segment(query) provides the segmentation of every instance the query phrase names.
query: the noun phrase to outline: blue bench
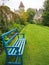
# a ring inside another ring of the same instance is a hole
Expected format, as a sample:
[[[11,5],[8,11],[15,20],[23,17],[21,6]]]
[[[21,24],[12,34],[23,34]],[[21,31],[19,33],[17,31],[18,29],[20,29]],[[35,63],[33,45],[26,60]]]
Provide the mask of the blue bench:
[[[14,30],[11,30],[3,34],[2,34],[1,38],[2,36],[2,40],[5,51],[6,55],[6,63],[4,64],[9,65],[23,65],[23,55],[24,47],[26,42],[25,35],[23,34],[19,34],[17,29],[12,29]],[[15,57],[15,61],[14,62],[10,61],[9,62],[9,57]],[[17,38],[15,42],[11,45],[10,45],[12,40],[16,37],[17,35]],[[8,39],[5,39],[6,38]]]

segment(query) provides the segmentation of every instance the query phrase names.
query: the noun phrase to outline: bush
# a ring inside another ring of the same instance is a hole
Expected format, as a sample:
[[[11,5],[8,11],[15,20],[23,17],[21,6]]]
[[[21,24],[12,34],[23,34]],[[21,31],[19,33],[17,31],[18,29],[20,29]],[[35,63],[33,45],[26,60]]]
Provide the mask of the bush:
[[[42,16],[43,18],[43,20],[42,24],[48,26],[49,26],[49,0],[46,0],[44,4],[44,11]]]
[[[43,20],[42,24],[48,26],[49,26],[49,12],[44,12],[42,18],[43,16]]]
[[[0,54],[3,50],[3,46],[1,36],[0,37]]]
[[[8,26],[9,31],[10,30],[16,28],[17,28],[19,32],[21,31],[24,26],[25,25],[17,24],[16,22],[12,23],[12,21]]]

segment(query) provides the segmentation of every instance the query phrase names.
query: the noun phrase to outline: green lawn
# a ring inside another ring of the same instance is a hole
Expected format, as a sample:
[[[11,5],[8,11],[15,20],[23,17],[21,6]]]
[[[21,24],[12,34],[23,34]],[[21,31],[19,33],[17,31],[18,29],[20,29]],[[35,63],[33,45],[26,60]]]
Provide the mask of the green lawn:
[[[27,43],[26,43],[23,57],[23,65],[49,65],[49,28],[44,26],[37,25],[33,24],[30,24],[26,26],[21,32],[25,33],[26,39],[27,39]],[[4,51],[2,55],[0,55],[0,65],[3,65],[5,58],[4,54],[5,55]]]

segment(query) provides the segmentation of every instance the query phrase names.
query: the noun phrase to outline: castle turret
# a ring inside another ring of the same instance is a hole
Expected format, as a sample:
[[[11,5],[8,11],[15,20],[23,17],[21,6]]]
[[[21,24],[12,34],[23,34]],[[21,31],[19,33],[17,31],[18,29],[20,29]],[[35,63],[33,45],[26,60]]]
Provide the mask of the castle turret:
[[[21,0],[19,7],[20,12],[24,11],[24,7],[25,8]]]

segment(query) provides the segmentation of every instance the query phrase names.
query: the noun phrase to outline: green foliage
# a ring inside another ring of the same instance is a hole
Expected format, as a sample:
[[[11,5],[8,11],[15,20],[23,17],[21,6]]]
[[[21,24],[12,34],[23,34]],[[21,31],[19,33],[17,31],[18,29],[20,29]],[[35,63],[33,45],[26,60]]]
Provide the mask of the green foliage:
[[[3,50],[3,46],[1,36],[0,37],[0,55]]]
[[[49,26],[49,12],[44,12],[42,18],[43,16],[43,25],[45,25]]]
[[[8,30],[10,30],[16,28],[19,30],[17,31],[21,31],[24,26],[16,23],[17,22],[13,22],[13,24],[11,21],[8,25]]]
[[[17,14],[16,14],[14,12],[12,12],[9,7],[6,6],[0,6],[0,29],[2,33],[6,32],[14,28],[18,28],[20,32],[20,30],[23,29],[21,27],[22,24],[25,24],[26,19],[25,19],[26,17],[25,16],[27,15],[24,16],[23,18],[24,13],[22,13],[23,14],[22,17]],[[20,17],[21,17],[21,18]],[[25,18],[24,17],[25,17]],[[23,23],[22,22],[23,22]],[[20,25],[21,24],[21,25]]]
[[[20,14],[20,18],[19,18],[21,26],[22,25],[26,25],[27,19],[27,13],[25,12],[21,12]]]
[[[49,0],[45,0],[44,5],[44,6],[45,9],[43,10],[48,11],[49,11]]]
[[[8,32],[8,22],[7,15],[9,14],[10,8],[6,6],[0,6],[0,24],[2,33],[6,32],[7,30]]]
[[[27,19],[28,22],[33,23],[33,18],[35,14],[35,11],[33,9],[29,8],[27,11],[28,18]]]
[[[0,55],[3,50],[3,46],[1,36],[2,33],[0,29]]]
[[[49,26],[49,0],[46,0],[44,4],[44,8],[45,8],[43,13],[43,17],[42,15],[43,18],[43,20],[42,24],[48,26]]]

